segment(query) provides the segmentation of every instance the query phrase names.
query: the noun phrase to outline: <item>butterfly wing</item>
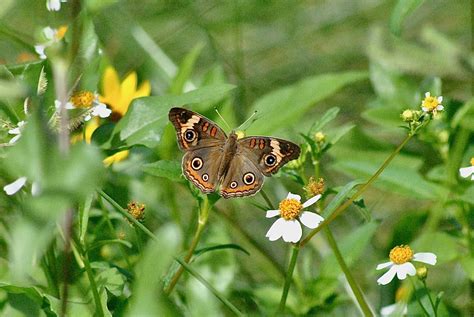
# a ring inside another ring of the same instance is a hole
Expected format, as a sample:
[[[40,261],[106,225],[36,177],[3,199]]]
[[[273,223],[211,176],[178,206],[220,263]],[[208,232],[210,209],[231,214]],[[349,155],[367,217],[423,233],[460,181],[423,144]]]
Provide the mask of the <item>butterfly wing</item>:
[[[218,182],[218,173],[219,167],[223,158],[223,148],[227,137],[223,130],[212,121],[197,113],[183,108],[172,108],[169,112],[169,119],[175,128],[179,147],[185,152],[182,161],[182,170],[184,175],[204,193],[209,193],[214,191]]]
[[[264,182],[264,176],[270,176],[275,173],[285,164],[291,160],[298,158],[300,153],[299,146],[291,142],[276,138],[255,136],[257,137],[249,137],[237,140],[237,151],[230,164],[227,172],[224,177],[220,191],[221,195],[225,198],[248,196],[256,194],[261,188]]]
[[[182,108],[172,108],[169,112],[169,119],[175,128],[179,147],[181,150],[186,151],[194,149],[219,145],[223,145],[227,137],[224,131],[215,123],[203,116],[195,112]]]

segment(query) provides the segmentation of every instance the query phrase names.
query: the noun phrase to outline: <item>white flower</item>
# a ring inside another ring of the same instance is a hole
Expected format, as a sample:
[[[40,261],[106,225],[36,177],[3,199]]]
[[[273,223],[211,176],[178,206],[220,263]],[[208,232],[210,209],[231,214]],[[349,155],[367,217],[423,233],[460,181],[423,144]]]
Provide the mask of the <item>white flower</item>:
[[[104,103],[100,103],[100,101],[97,105],[92,108],[91,116],[98,116],[101,118],[105,118],[109,117],[112,112],[112,110],[108,109],[106,105]],[[88,121],[88,119],[85,120]]]
[[[391,305],[386,306],[382,307],[380,312],[381,316],[382,317],[399,316],[405,316],[407,313],[407,304],[404,302],[399,302]]]
[[[48,11],[59,11],[61,7],[61,2],[67,2],[67,0],[47,0],[46,2],[46,6]]]
[[[471,180],[474,180],[474,157],[470,160],[471,166],[466,167],[462,168],[459,169],[460,174],[463,178],[467,178],[471,176]]]
[[[56,100],[54,101],[56,112],[59,112],[59,109],[61,105],[61,102],[58,100]],[[67,102],[65,105],[65,109],[71,110],[69,109],[75,109],[75,107],[71,102]]]
[[[307,211],[303,211],[303,208],[307,208],[317,202],[321,198],[320,194],[313,197],[301,205],[301,197],[292,193],[288,193],[288,197],[280,202],[278,210],[268,210],[265,217],[270,218],[280,215],[280,219],[276,220],[269,230],[266,235],[270,241],[274,241],[282,237],[285,242],[291,242],[296,243],[301,239],[302,233],[302,228],[300,223],[311,229],[316,228],[324,219],[319,215],[315,213]]]
[[[436,113],[437,111],[441,111],[445,108],[441,105],[443,98],[442,96],[435,97],[437,96],[431,96],[430,92],[426,92],[425,94],[425,98],[422,102],[422,110],[425,112],[431,112]]]
[[[405,279],[407,275],[413,276],[417,273],[415,267],[410,261],[414,261],[421,262],[432,265],[436,264],[437,258],[435,254],[426,252],[427,253],[417,253],[413,254],[413,252],[410,247],[405,245],[401,245],[396,247],[391,250],[389,256],[391,261],[379,264],[376,268],[376,270],[384,269],[389,267],[390,269],[377,280],[377,284],[385,285],[391,282],[395,275],[401,280]]]
[[[8,195],[12,195],[19,191],[26,183],[27,179],[26,177],[21,177],[19,178],[13,182],[3,187],[3,189],[6,193]]]
[[[58,42],[63,38],[67,30],[67,26],[62,26],[57,29],[49,27],[44,27],[42,31],[44,38],[47,40],[43,43],[41,43],[34,46],[36,52],[40,57],[42,59],[46,59],[47,57],[45,53],[45,49]]]
[[[14,128],[9,130],[8,133],[9,134],[15,135],[9,142],[9,144],[13,144],[18,141],[18,140],[21,136],[21,134],[23,127],[26,123],[25,121],[20,121],[19,123],[18,121],[17,127]]]

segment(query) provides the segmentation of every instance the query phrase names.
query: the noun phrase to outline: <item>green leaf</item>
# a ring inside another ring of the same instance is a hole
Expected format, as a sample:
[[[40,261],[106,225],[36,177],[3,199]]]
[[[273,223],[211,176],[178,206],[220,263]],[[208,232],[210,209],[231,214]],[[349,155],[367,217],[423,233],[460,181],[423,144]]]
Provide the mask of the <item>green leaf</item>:
[[[169,89],[169,92],[174,95],[178,95],[182,93],[185,87],[185,83],[187,82],[190,77],[194,67],[194,65],[204,46],[202,43],[198,43],[185,57],[182,62],[175,77],[174,78]]]
[[[164,225],[156,234],[157,240],[149,240],[140,261],[136,266],[136,278],[133,289],[134,296],[132,297],[127,316],[173,316],[177,314],[169,303],[167,298],[163,293],[161,279],[167,267],[172,263],[174,254],[179,248],[181,238],[177,227],[173,225]]]
[[[167,178],[173,181],[181,181],[183,180],[182,176],[181,165],[178,161],[171,161],[161,160],[156,162],[143,165],[142,169],[144,172],[154,176]]]
[[[403,23],[407,17],[421,5],[425,0],[398,0],[392,13],[390,20],[390,29],[392,33],[398,36],[401,34],[402,27]]]
[[[122,295],[123,290],[126,280],[126,278],[119,272],[117,268],[111,267],[113,268],[107,267],[109,268],[102,269],[99,273],[95,275],[95,279],[98,287],[101,288],[105,288],[111,293],[115,296],[119,296]],[[93,266],[94,263],[90,264]]]
[[[367,72],[346,72],[344,73],[330,73],[307,78],[297,83],[271,92],[257,100],[254,104],[251,109],[259,114],[259,124],[252,125],[248,130],[248,134],[269,134],[281,128],[292,126],[312,107],[320,101],[332,95],[345,86],[352,83],[368,78]]]
[[[84,244],[85,238],[87,231],[89,216],[89,214],[92,202],[93,196],[89,195],[82,204],[82,201],[79,206],[79,235],[80,241],[83,245]]]
[[[120,136],[121,140],[125,140],[128,145],[142,144],[151,147],[156,146],[160,141],[164,128],[168,122],[168,112],[171,107],[176,106],[180,106],[219,99],[226,95],[234,86],[226,84],[210,86],[197,89],[178,96],[168,95],[138,98],[133,101],[129,109],[125,115],[116,126],[115,133],[120,132]]]
[[[374,184],[376,186],[391,192],[396,192],[411,197],[422,199],[436,199],[443,196],[445,190],[440,186],[424,179],[418,172],[415,166],[397,163],[397,157],[382,173]],[[371,177],[383,162],[374,159],[370,154],[365,153],[366,158],[358,159],[347,159],[336,163],[332,166],[338,170],[355,177]]]
[[[340,108],[336,107],[334,107],[327,110],[320,119],[315,122],[311,128],[309,133],[309,136],[311,136],[315,133],[322,130],[323,127],[336,118],[340,110]]]
[[[451,127],[456,129],[457,125],[470,130],[474,130],[474,98],[473,98],[469,100],[456,112],[451,121]]]
[[[342,238],[338,243],[341,253],[343,256],[346,263],[349,267],[357,261],[363,253],[364,250],[371,240],[378,226],[377,222],[369,222],[359,227]],[[325,277],[336,277],[342,273],[342,272],[333,253],[324,257],[323,261],[321,264],[321,275]]]
[[[460,261],[462,267],[466,273],[466,274],[471,281],[474,281],[474,257],[473,257],[469,255],[465,255]]]
[[[356,186],[364,183],[364,181],[360,180],[355,180],[348,183],[342,188],[338,191],[338,193],[331,201],[322,212],[322,216],[325,218],[332,214],[332,213],[338,206],[342,204],[345,199],[349,196],[351,192]]]

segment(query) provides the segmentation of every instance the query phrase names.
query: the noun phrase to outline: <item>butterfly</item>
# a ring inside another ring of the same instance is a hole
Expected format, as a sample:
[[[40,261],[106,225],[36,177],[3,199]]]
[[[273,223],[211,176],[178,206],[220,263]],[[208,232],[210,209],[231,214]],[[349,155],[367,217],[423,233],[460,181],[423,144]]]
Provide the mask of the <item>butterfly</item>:
[[[237,134],[233,130],[229,136],[215,123],[198,113],[182,108],[172,108],[169,112],[169,119],[175,128],[176,132],[178,145],[185,153],[182,159],[182,169],[184,176],[206,194],[214,192],[219,188],[220,195],[225,198],[249,196],[256,194],[264,184],[264,176],[270,176],[275,173],[286,163],[299,157],[300,151],[299,146],[289,141],[271,137],[259,136],[251,136],[238,139]]]

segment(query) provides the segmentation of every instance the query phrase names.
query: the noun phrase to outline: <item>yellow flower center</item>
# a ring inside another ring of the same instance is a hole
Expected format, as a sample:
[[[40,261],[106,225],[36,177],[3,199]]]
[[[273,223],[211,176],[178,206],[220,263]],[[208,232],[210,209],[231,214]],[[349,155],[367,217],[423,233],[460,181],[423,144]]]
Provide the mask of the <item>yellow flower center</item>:
[[[137,220],[141,222],[144,220],[145,216],[145,204],[140,203],[132,201],[127,205],[127,209],[130,215],[131,215]]]
[[[58,28],[56,34],[55,33],[56,40],[60,40],[64,37],[66,32],[67,32],[68,27],[66,26],[62,26]]]
[[[302,209],[302,204],[297,200],[292,198],[290,199],[285,199],[280,202],[279,207],[281,217],[282,217],[286,220],[292,220],[296,218],[300,213]]]
[[[391,261],[396,264],[402,264],[407,262],[411,260],[413,256],[413,252],[409,246],[405,245],[399,245],[401,246],[394,247],[390,252],[389,256]]]
[[[95,95],[90,91],[82,91],[74,93],[70,98],[70,101],[75,107],[80,108],[90,108],[92,105],[95,98]]]
[[[473,167],[474,165],[474,157],[472,158],[471,158],[470,162]]]
[[[318,180],[315,180],[314,177],[310,177],[310,179],[308,183],[304,188],[308,197],[312,197],[323,193],[325,184],[323,178],[319,178]]]
[[[315,133],[314,138],[316,141],[316,142],[320,143],[325,141],[326,137],[326,135],[322,132],[320,131]]]
[[[427,111],[432,111],[436,109],[436,107],[440,104],[437,97],[435,96],[427,96],[429,97],[425,97],[425,98],[422,102],[422,107],[424,107],[429,110]]]

